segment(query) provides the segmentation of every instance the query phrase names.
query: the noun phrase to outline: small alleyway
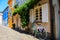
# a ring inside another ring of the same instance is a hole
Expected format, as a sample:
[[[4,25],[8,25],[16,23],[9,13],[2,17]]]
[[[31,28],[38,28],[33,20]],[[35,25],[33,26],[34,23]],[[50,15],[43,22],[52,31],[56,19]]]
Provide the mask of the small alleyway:
[[[26,34],[20,33],[7,27],[1,26],[0,24],[0,40],[37,40],[39,39],[35,38],[32,36]]]

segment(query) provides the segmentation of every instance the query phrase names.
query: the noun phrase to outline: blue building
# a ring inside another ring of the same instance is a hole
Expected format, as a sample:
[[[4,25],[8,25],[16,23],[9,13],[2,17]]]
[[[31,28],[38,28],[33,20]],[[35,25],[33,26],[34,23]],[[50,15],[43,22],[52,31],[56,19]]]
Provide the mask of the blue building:
[[[9,7],[6,7],[4,11],[3,12],[3,18],[2,16],[3,22],[3,26],[8,26],[8,17]]]

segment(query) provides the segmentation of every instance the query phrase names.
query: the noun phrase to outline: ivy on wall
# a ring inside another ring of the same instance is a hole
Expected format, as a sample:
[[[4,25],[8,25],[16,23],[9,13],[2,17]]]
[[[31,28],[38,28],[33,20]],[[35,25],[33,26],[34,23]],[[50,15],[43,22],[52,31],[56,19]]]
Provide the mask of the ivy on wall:
[[[29,10],[34,7],[35,4],[41,0],[28,0],[30,1],[26,3],[21,6],[17,7],[13,12],[13,14],[14,16],[17,12],[21,17],[22,27],[24,27],[28,25],[29,21]]]

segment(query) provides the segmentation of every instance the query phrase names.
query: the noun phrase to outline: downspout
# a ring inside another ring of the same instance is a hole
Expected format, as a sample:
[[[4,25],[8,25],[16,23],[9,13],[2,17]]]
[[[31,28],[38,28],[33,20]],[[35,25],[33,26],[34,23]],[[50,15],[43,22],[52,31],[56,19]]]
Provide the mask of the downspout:
[[[54,10],[53,9],[52,0],[49,0],[50,10],[50,24],[51,28],[50,26],[51,32],[51,40],[55,40],[55,38],[54,33],[55,35],[54,31],[54,27],[53,22],[54,24],[53,20],[53,16]]]

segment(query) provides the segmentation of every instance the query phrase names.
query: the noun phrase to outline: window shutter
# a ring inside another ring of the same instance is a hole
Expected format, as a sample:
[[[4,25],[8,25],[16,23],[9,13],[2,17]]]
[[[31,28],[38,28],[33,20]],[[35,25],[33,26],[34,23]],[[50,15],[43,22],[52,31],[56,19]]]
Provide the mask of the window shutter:
[[[48,22],[48,3],[44,4],[42,6],[42,22]]]

